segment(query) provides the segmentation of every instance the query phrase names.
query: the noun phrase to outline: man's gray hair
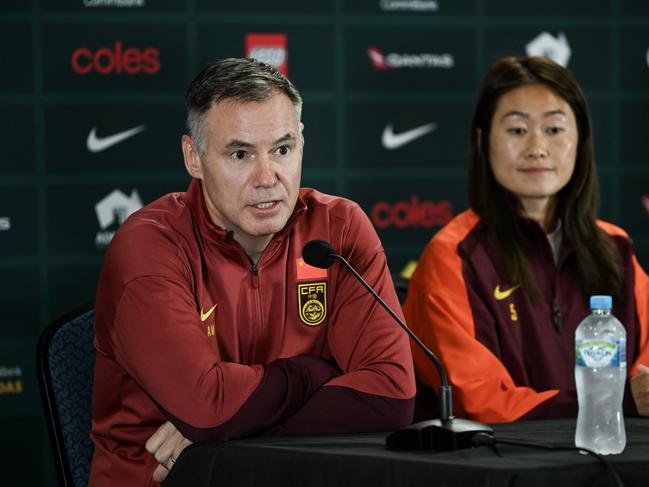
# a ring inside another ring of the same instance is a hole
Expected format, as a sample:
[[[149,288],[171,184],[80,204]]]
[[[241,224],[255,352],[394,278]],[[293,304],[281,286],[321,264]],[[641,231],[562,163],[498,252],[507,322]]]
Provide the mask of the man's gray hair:
[[[200,71],[190,84],[186,94],[187,120],[187,129],[196,146],[198,153],[202,155],[206,148],[204,125],[205,115],[214,104],[225,99],[231,99],[242,102],[264,102],[277,92],[285,94],[295,107],[299,121],[301,115],[302,101],[300,94],[289,80],[270,65],[254,59],[244,58],[227,58],[212,62]]]

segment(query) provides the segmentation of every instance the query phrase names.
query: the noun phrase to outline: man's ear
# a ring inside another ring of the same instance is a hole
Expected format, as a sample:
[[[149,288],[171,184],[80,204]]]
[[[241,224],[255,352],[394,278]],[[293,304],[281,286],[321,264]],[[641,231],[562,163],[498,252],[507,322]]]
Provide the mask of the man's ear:
[[[187,171],[193,178],[203,180],[202,162],[199,154],[193,141],[190,136],[186,134],[182,136],[181,143],[185,166]]]

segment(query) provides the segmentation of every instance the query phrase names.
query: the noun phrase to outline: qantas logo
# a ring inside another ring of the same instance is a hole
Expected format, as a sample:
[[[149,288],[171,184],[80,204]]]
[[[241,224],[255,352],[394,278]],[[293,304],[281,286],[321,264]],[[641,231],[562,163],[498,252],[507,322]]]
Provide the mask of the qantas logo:
[[[96,127],[92,128],[87,138],[86,145],[89,152],[96,153],[101,152],[113,146],[118,144],[131,137],[132,137],[145,130],[146,126],[145,125],[141,125],[109,136],[102,137],[98,137],[96,131]]]
[[[430,123],[396,134],[394,132],[394,128],[392,124],[387,125],[384,129],[382,135],[382,144],[385,149],[390,150],[394,150],[406,145],[423,136],[435,130],[437,127],[437,123]]]
[[[455,61],[454,56],[450,53],[391,53],[385,54],[379,49],[375,47],[369,47],[367,53],[375,70],[382,70],[406,68],[437,68],[450,69],[455,66]]]
[[[505,290],[501,290],[499,285],[498,284],[494,290],[494,298],[499,301],[503,300],[511,296],[511,294],[521,286],[518,285]]]

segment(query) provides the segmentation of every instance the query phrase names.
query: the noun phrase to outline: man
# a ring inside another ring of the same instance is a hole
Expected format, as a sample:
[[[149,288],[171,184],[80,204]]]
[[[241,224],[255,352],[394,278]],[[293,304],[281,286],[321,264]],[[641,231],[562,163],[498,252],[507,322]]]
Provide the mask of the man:
[[[347,257],[398,313],[399,307],[381,245],[367,217],[354,202],[299,187],[304,143],[300,95],[289,81],[270,66],[250,59],[225,59],[208,65],[190,84],[187,95],[189,135],[181,137],[186,169],[193,178],[186,193],[168,194],[133,215],[121,227],[106,254],[96,299],[96,364],[92,436],[96,446],[89,485],[157,485],[175,461],[173,454],[191,441],[213,441],[257,435],[323,434],[397,429],[410,423],[415,390],[409,343],[404,333],[351,275],[337,265],[327,270],[310,267],[300,259],[303,245],[314,238],[326,240]],[[145,450],[145,443],[162,424],[147,446],[163,466]]]

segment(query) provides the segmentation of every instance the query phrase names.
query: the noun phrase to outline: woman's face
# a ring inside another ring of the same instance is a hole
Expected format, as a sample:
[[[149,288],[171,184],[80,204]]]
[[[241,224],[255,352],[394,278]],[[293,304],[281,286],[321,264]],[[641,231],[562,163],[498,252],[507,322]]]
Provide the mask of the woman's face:
[[[534,214],[544,218],[548,203],[569,181],[574,171],[578,142],[578,131],[574,113],[566,101],[544,85],[536,84],[519,87],[506,93],[499,99],[492,121],[489,137],[489,159],[493,173],[498,183],[518,197],[528,215]]]

